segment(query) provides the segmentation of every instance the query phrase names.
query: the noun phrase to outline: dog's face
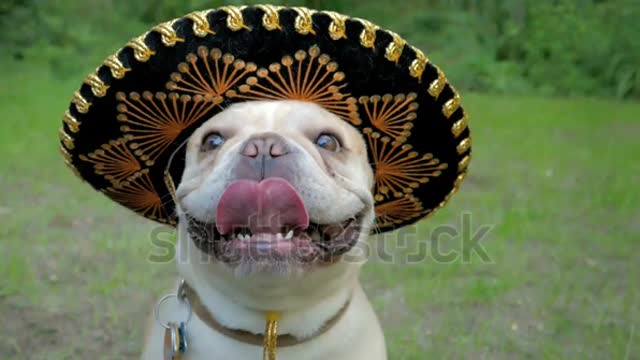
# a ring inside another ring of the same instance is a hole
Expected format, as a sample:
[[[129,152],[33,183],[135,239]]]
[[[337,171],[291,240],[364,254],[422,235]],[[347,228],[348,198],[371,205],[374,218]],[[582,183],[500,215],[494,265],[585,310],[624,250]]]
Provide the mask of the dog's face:
[[[187,144],[185,170],[177,191],[180,221],[196,248],[231,270],[242,274],[263,273],[286,274],[301,273],[332,264],[368,236],[374,218],[372,190],[373,175],[363,137],[355,128],[318,105],[299,101],[252,101],[232,105],[206,122],[192,134]]]

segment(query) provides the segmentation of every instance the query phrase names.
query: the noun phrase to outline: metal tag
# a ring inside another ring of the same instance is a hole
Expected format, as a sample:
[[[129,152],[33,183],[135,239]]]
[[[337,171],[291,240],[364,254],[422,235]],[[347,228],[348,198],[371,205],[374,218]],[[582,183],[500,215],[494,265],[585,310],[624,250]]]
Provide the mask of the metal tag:
[[[186,324],[182,321],[178,327],[179,340],[179,350],[181,354],[185,353],[187,349],[187,339],[186,335],[185,326]]]
[[[168,327],[165,331],[164,340],[164,360],[180,360],[181,356],[186,350],[187,346],[185,332],[184,327],[184,323],[177,324],[173,322],[167,323]]]

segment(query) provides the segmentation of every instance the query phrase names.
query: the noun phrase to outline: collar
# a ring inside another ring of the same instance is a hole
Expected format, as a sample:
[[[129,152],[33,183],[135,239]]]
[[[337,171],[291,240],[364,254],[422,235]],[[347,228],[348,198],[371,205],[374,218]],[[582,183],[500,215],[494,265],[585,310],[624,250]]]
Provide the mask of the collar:
[[[248,331],[229,328],[219,323],[209,311],[202,303],[201,300],[195,290],[185,283],[183,289],[184,295],[188,300],[195,314],[206,324],[211,328],[224,335],[240,342],[248,344],[262,347],[264,343],[264,339],[265,335],[255,334]],[[311,340],[325,333],[333,327],[342,317],[346,312],[351,300],[349,298],[335,315],[323,324],[323,326],[313,335],[309,337],[300,339],[290,334],[277,335],[277,347],[285,347],[294,346]]]

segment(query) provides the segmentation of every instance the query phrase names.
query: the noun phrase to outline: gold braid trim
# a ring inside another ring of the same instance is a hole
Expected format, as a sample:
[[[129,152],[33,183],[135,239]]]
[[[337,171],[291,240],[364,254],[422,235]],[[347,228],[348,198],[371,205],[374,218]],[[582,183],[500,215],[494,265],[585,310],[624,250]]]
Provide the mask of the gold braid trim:
[[[264,28],[270,31],[277,30],[282,30],[279,20],[279,15],[278,11],[284,7],[279,6],[267,5],[257,5],[255,7],[265,12],[262,18],[262,23]]]
[[[406,41],[397,34],[390,31],[386,31],[392,36],[392,40],[386,48],[385,53],[385,58],[393,62],[398,63],[405,45],[406,45]]]
[[[324,14],[328,15],[332,21],[331,22],[328,29],[330,37],[334,40],[338,40],[342,38],[347,39],[346,32],[346,23],[347,17],[341,14],[334,12],[329,11],[325,11]]]
[[[190,19],[193,23],[192,29],[195,35],[199,37],[205,37],[209,34],[212,35],[216,35],[211,29],[207,17],[209,11],[195,11],[186,15],[185,18]]]
[[[97,97],[104,97],[106,94],[109,86],[104,83],[97,74],[98,68],[94,73],[90,74],[85,78],[83,82],[91,87],[92,93]]]
[[[242,11],[247,6],[224,6],[219,9],[228,14],[226,21],[226,24],[229,29],[233,31],[238,31],[242,29],[251,30],[244,22]]]
[[[184,42],[183,38],[178,37],[177,33],[173,26],[178,19],[173,20],[156,25],[152,30],[160,34],[161,36],[161,40],[165,46],[173,47],[177,42]]]
[[[109,68],[113,77],[117,79],[122,79],[125,75],[126,72],[131,70],[130,68],[126,68],[118,58],[118,54],[117,53],[110,56],[105,60],[103,64]]]
[[[63,121],[73,133],[78,133],[81,122],[78,120],[73,116],[71,114],[69,110],[67,110],[64,115],[63,120]]]
[[[144,62],[148,61],[152,55],[155,55],[155,51],[154,51],[146,44],[145,39],[149,32],[146,32],[138,37],[131,39],[125,46],[132,48],[134,52],[134,58],[139,61]]]
[[[376,37],[376,31],[378,30],[378,26],[366,20],[357,18],[353,18],[354,21],[358,21],[363,25],[363,29],[360,35],[360,43],[363,47],[368,48],[374,49]]]
[[[75,105],[76,109],[79,113],[85,114],[88,113],[91,103],[86,100],[80,93],[81,92],[77,91],[73,94],[72,101],[72,103]]]
[[[310,34],[314,35],[316,34],[313,28],[313,23],[312,16],[315,11],[302,7],[293,7],[292,9],[298,14],[295,19],[294,26],[296,30],[299,34],[305,35]]]
[[[427,64],[429,61],[422,51],[414,47],[412,47],[415,53],[416,57],[411,64],[409,69],[411,76],[417,78],[420,83],[421,81],[422,75],[425,69]]]

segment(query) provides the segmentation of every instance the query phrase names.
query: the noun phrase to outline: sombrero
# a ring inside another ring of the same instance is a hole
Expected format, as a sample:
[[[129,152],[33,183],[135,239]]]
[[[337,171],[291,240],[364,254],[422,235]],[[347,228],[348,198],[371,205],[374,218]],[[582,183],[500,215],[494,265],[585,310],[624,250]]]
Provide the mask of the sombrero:
[[[196,12],[155,26],[145,33],[132,39],[85,78],[79,90],[74,93],[59,133],[65,162],[75,174],[115,201],[150,219],[163,223],[175,224],[174,206],[164,175],[171,156],[199,125],[234,102],[261,100],[295,99],[317,103],[359,130],[368,144],[370,161],[374,169],[377,231],[384,232],[416,222],[445,205],[464,179],[470,159],[471,140],[466,115],[460,105],[460,97],[441,70],[420,51],[398,35],[364,20],[326,11],[316,11],[301,7],[259,6],[230,6]],[[180,179],[184,165],[184,156],[175,156],[167,171],[173,179]]]

